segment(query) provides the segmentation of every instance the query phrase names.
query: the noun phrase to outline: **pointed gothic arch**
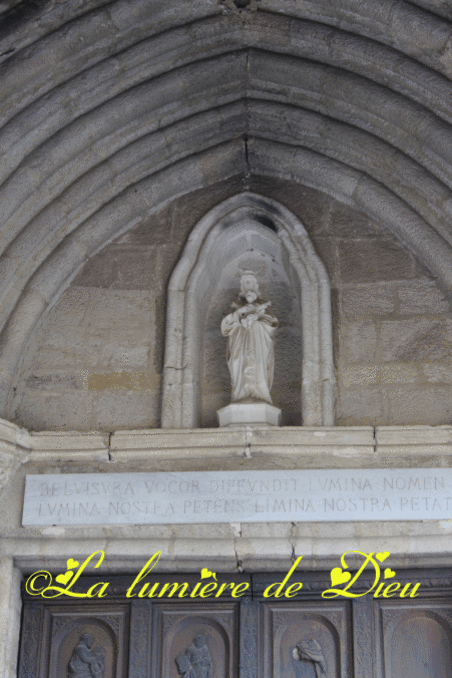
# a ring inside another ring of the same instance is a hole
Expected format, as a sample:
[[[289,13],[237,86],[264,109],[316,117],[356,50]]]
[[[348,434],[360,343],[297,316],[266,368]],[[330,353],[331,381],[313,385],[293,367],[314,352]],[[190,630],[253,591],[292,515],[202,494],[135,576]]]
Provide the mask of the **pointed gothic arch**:
[[[299,220],[286,208],[274,200],[249,192],[244,192],[226,200],[209,211],[198,223],[189,237],[180,260],[173,273],[168,288],[166,337],[162,410],[162,428],[199,428],[201,401],[200,384],[202,336],[206,310],[219,272],[240,250],[246,242],[270,254],[278,249],[300,304],[302,342],[301,406],[303,424],[310,426],[319,425],[330,426],[334,424],[335,382],[332,345],[332,330],[329,280],[325,268],[317,255],[305,229]]]

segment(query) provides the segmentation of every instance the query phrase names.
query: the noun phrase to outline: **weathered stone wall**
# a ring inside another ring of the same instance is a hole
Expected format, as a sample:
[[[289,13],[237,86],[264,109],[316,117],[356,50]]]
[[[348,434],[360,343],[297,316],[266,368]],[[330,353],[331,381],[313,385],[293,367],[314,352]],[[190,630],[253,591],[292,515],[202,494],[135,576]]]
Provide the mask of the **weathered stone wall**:
[[[37,429],[109,429],[159,426],[164,343],[166,285],[189,233],[202,215],[215,204],[245,188],[239,179],[175,200],[159,213],[150,217],[93,257],[46,318],[29,348],[18,379],[14,419],[22,425]],[[289,182],[254,178],[247,188],[279,201],[299,216],[330,276],[333,302],[334,349],[338,386],[337,423],[345,425],[377,424],[440,424],[450,422],[452,395],[452,318],[449,307],[429,273],[404,246],[383,225],[317,191]],[[286,424],[299,425],[291,393],[299,392],[299,377],[294,373],[292,360],[280,361],[276,368],[276,382],[279,386],[278,405],[287,409]],[[203,425],[214,425],[212,414],[206,413]],[[223,350],[217,352],[217,361],[224,361]],[[220,362],[218,372],[225,374],[225,364]],[[221,403],[228,395],[215,394]]]
[[[93,257],[46,318],[29,348],[18,382],[14,408],[16,420],[35,429],[112,430],[118,426],[127,428],[159,426],[164,344],[166,286],[189,233],[204,212],[222,199],[240,190],[242,184],[238,181],[175,201],[160,212],[143,220],[138,226]]]
[[[407,248],[385,228],[353,209],[310,189],[272,181],[260,185],[261,190],[282,202],[300,217],[328,271],[332,288],[333,312],[338,389],[337,424],[357,425],[364,424],[440,424],[449,422],[452,415],[452,317],[449,306],[432,277]]]

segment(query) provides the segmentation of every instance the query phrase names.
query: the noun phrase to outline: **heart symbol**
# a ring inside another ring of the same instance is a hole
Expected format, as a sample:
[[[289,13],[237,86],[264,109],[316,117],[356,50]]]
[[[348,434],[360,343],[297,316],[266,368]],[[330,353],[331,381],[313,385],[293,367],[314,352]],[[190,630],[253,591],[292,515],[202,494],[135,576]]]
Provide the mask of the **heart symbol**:
[[[395,576],[396,574],[396,572],[391,570],[390,568],[386,568],[384,572],[384,577],[387,578],[391,578]]]
[[[206,568],[202,568],[201,573],[201,579],[212,577],[216,580],[217,580],[217,578],[216,573],[212,572]]]
[[[57,576],[56,577],[56,582],[61,583],[64,585],[66,585],[73,575],[73,571],[68,571],[64,574],[61,574]]]
[[[348,582],[351,578],[351,574],[348,572],[344,572],[340,567],[336,567],[331,570],[331,582],[332,586]]]
[[[382,553],[380,552],[376,554],[376,557],[380,562],[381,563],[390,555],[390,551],[386,551]]]
[[[67,568],[68,570],[75,569],[79,566],[79,562],[74,560],[71,557],[67,562]]]

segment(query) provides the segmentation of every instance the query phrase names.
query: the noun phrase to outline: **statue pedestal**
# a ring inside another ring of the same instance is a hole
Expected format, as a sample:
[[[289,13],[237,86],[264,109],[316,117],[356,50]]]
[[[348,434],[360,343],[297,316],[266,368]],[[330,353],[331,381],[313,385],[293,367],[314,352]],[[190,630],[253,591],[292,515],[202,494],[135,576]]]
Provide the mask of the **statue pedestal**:
[[[256,426],[260,428],[280,426],[282,414],[281,410],[266,402],[241,402],[237,403],[233,403],[217,411],[220,427],[242,427],[248,425]]]

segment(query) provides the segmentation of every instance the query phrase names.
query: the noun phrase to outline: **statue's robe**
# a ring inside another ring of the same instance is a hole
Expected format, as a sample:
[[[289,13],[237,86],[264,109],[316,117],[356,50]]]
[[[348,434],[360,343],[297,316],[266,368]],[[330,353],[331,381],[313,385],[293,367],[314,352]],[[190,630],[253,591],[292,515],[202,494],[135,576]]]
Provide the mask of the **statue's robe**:
[[[228,337],[228,343],[227,360],[232,382],[232,401],[236,402],[248,398],[253,398],[271,403],[270,390],[272,386],[274,370],[274,351],[272,337],[275,331],[277,322],[273,315],[265,314],[258,318],[247,328],[240,318],[237,310],[223,318],[221,326],[222,334]]]
[[[295,669],[296,678],[327,678],[326,665],[320,644],[314,639],[302,642],[294,649]]]

